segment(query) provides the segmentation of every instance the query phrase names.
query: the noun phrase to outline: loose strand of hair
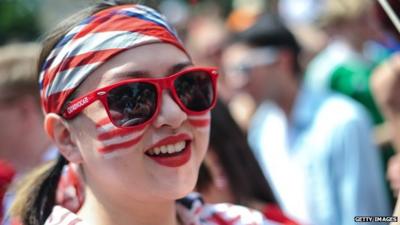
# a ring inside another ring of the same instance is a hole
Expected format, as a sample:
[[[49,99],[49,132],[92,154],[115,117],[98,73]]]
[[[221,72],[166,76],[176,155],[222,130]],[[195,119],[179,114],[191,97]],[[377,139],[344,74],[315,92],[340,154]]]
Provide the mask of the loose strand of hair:
[[[56,193],[59,181],[64,167],[68,162],[64,157],[60,155],[57,160],[55,164],[46,170],[42,171],[36,174],[37,177],[32,178],[34,181],[32,186],[33,188],[28,192],[28,196],[25,200],[24,208],[21,213],[21,220],[24,225],[43,225],[50,214],[55,204],[56,200]]]

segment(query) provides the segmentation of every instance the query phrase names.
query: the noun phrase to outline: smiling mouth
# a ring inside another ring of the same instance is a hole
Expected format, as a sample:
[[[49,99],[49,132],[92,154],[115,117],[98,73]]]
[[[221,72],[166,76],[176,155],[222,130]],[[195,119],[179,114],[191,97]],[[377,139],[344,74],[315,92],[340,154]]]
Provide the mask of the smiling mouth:
[[[191,156],[191,142],[192,141],[189,140],[185,141],[180,141],[173,144],[168,144],[155,147],[147,151],[145,154],[147,156],[153,160],[157,163],[164,166],[171,167],[178,167],[183,165],[188,162]]]
[[[186,145],[186,141],[181,141],[174,144],[170,144],[161,146],[159,147],[155,147],[147,151],[146,154],[150,156],[164,156],[166,157],[176,155],[183,151],[185,149]]]

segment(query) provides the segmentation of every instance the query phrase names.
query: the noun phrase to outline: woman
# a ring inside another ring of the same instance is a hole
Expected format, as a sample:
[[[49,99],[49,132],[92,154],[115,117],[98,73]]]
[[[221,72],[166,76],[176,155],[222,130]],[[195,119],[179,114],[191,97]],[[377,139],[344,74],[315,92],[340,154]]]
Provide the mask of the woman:
[[[55,31],[45,40],[40,62],[40,79],[41,94],[45,115],[45,128],[62,155],[54,165],[35,180],[32,190],[23,205],[22,216],[23,223],[27,225],[76,224],[116,225],[155,224],[171,225],[186,224],[271,224],[259,213],[239,206],[223,205],[204,205],[196,194],[189,194],[195,185],[199,168],[207,149],[209,134],[210,109],[215,105],[217,72],[214,68],[195,67],[174,31],[156,11],[145,6],[120,3],[104,3],[75,15]],[[76,172],[72,189],[67,185],[65,192],[74,192],[79,201],[72,209],[57,198],[56,193],[64,166],[68,165],[69,171]]]
[[[228,202],[243,205],[260,210],[267,218],[281,224],[292,225],[299,224],[286,217],[280,209],[269,185],[263,174],[261,169],[248,144],[244,134],[232,117],[227,107],[221,101],[217,101],[216,107],[212,110],[210,140],[209,148],[204,161],[200,168],[199,179],[196,188],[202,195],[206,202],[214,203],[223,202]]]

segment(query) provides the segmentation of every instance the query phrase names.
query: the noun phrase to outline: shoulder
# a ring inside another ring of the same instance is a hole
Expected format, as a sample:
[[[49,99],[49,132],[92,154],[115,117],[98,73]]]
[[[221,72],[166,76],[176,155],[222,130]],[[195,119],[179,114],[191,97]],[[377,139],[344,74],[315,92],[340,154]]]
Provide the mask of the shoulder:
[[[65,208],[64,208],[60,206],[55,206],[52,211],[50,215],[46,221],[44,225],[84,225],[84,224],[80,218],[74,213]]]
[[[203,215],[203,219],[213,223],[205,223],[206,224],[210,224],[214,223],[219,224],[245,225],[250,224],[254,225],[263,224],[273,224],[266,221],[263,215],[258,211],[242,206],[225,203],[221,203],[219,204],[206,204],[204,208]]]
[[[183,221],[185,225],[193,224],[200,225],[276,225],[279,224],[272,221],[269,221],[258,211],[242,206],[225,203],[213,204],[205,204],[198,193],[193,193],[182,200],[178,201],[177,207],[178,213]]]
[[[323,101],[317,113],[316,118],[319,121],[325,121],[325,123],[329,123],[333,126],[338,127],[356,123],[359,124],[363,124],[369,126],[371,122],[368,114],[365,108],[361,104],[350,98],[341,94],[331,93],[325,96]]]
[[[373,141],[373,128],[371,119],[365,108],[362,105],[346,96],[339,94],[333,94],[324,101],[315,117],[313,125],[313,130],[316,138],[323,147],[321,149],[328,152],[331,156],[339,159],[343,159],[343,157],[356,156],[361,152],[371,152],[376,149]]]

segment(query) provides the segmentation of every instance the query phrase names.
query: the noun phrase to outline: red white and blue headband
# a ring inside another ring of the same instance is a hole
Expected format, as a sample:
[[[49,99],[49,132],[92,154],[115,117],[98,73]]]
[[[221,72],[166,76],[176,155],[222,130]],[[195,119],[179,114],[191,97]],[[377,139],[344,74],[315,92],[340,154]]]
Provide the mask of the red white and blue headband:
[[[55,46],[41,67],[39,81],[42,104],[45,113],[61,113],[62,107],[67,99],[84,80],[96,69],[112,57],[128,49],[142,45],[153,43],[168,43],[174,45],[186,53],[186,52],[174,29],[168,24],[164,17],[154,10],[142,5],[136,4],[134,5],[125,5],[112,7],[101,11],[87,18],[67,33]]]

